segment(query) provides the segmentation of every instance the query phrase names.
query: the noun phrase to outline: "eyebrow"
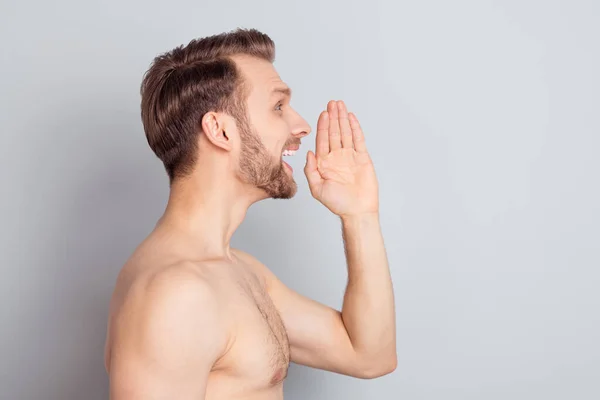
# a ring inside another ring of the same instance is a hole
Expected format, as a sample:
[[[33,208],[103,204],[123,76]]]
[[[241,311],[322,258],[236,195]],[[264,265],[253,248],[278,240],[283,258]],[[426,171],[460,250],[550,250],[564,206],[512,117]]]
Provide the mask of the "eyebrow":
[[[288,97],[289,98],[291,98],[292,94],[292,92],[290,88],[286,87],[277,87],[272,90],[272,95],[278,94],[282,94]]]

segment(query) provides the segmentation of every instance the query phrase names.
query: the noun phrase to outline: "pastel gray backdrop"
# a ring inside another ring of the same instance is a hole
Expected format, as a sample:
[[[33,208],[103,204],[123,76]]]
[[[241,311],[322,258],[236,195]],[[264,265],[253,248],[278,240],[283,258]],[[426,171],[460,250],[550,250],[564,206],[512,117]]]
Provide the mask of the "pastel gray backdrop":
[[[108,392],[102,357],[108,301],[119,268],[161,215],[168,192],[166,174],[145,143],[139,115],[139,83],[153,56],[194,38],[242,27],[255,27],[271,35],[277,46],[276,68],[294,91],[293,105],[315,126],[317,115],[329,99],[344,99],[361,120],[380,180],[382,223],[396,291],[399,366],[393,374],[369,382],[293,365],[285,385],[286,399],[600,399],[600,283],[599,138],[600,4],[596,1],[302,1],[201,2],[197,1],[1,1],[0,11],[0,102],[2,198],[1,361],[0,392],[1,399],[107,399]],[[233,244],[255,254],[292,288],[332,306],[340,307],[346,276],[339,221],[309,195],[302,171],[306,149],[314,148],[314,136],[309,136],[293,163],[300,193],[291,201],[266,201],[252,207]]]

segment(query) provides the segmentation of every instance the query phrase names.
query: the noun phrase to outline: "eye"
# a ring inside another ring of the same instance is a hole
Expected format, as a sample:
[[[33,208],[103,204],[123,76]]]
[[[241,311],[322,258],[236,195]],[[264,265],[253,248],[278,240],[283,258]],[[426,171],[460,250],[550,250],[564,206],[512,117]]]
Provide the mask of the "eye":
[[[275,108],[276,111],[282,111],[282,106],[283,106],[282,102],[278,102]]]

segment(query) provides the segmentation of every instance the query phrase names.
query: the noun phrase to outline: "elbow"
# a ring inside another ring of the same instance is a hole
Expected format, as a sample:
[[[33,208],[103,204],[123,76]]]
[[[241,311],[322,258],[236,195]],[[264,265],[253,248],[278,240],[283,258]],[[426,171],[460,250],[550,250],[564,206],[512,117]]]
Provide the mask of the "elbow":
[[[381,357],[375,358],[367,363],[363,363],[357,372],[356,377],[363,379],[373,379],[381,377],[389,374],[395,371],[397,367],[397,356],[395,352],[385,357]]]

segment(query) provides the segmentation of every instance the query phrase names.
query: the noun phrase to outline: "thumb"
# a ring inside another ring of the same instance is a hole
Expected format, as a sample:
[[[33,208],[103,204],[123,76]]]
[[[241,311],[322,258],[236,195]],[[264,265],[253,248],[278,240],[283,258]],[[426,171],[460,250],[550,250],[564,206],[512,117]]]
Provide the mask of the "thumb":
[[[317,161],[315,155],[312,151],[308,151],[307,154],[306,165],[304,169],[305,174],[312,192],[322,181],[322,178],[317,168]]]

